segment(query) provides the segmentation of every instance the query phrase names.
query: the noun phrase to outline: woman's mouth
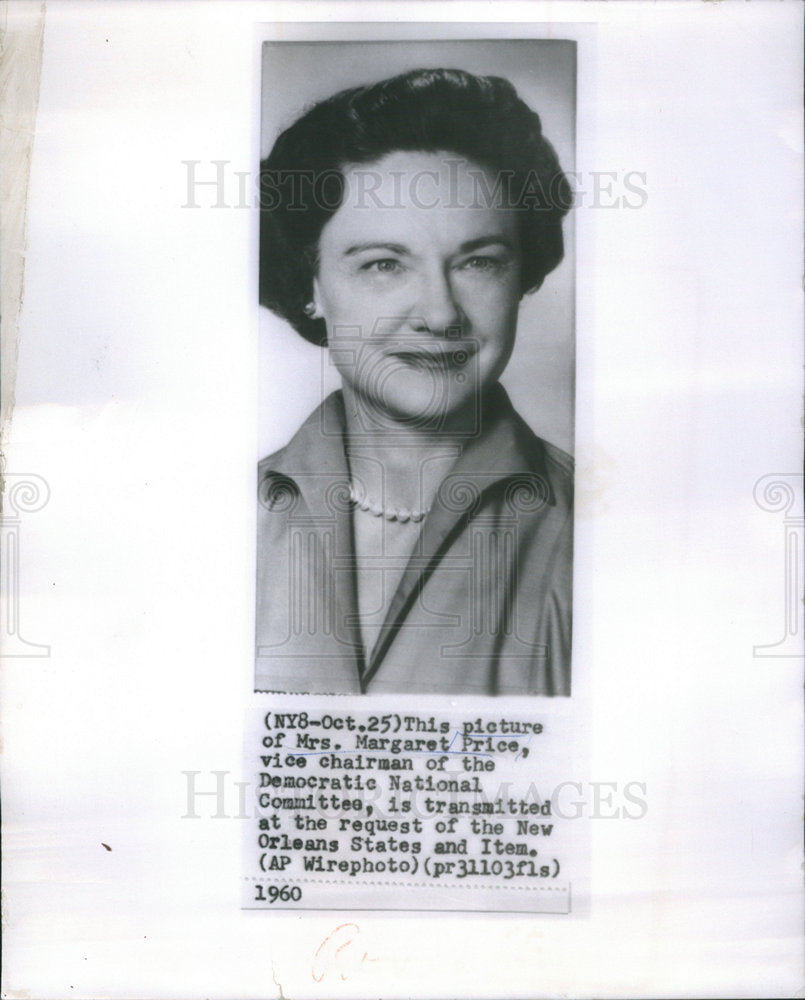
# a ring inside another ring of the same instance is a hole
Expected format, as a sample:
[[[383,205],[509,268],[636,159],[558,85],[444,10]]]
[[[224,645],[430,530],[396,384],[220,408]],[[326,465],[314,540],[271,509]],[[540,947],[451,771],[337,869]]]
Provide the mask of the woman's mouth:
[[[402,347],[388,352],[387,356],[395,358],[404,364],[413,368],[437,371],[457,370],[463,368],[471,358],[477,353],[478,348],[476,344],[463,343],[428,347],[417,345],[409,347]]]

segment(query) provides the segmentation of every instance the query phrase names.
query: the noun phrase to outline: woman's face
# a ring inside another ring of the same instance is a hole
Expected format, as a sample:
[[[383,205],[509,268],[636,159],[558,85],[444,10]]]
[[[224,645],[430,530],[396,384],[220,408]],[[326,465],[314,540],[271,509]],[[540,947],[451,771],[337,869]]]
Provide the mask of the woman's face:
[[[497,380],[508,362],[514,342],[520,294],[520,252],[515,212],[496,203],[494,177],[486,170],[453,154],[396,151],[371,164],[354,165],[344,170],[346,185],[343,202],[324,227],[320,236],[318,273],[314,281],[315,315],[326,320],[330,358],[341,374],[346,394],[352,395],[363,413],[381,421],[436,427],[473,419],[483,392]]]

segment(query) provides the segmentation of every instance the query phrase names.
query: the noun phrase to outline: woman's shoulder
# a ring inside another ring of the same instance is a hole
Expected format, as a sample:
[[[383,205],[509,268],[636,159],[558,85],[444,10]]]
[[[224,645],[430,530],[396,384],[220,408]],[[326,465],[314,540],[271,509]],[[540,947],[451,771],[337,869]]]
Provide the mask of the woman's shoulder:
[[[286,445],[264,457],[258,463],[258,476],[261,480],[267,476],[293,476],[296,472],[323,471],[329,467],[332,455],[343,451],[343,404],[342,395],[339,391],[331,394],[309,415]]]
[[[543,448],[546,462],[552,469],[555,469],[558,475],[568,480],[572,483],[574,476],[574,458],[562,449],[548,441],[542,438],[538,438]]]
[[[288,467],[288,451],[292,442],[289,442],[289,444],[264,457],[259,461],[257,466],[259,479],[269,476],[281,475],[280,469]]]
[[[532,446],[534,450],[535,466],[539,470],[537,474],[540,478],[544,478],[550,505],[559,512],[568,512],[572,510],[574,490],[574,460],[567,452],[532,432]]]
[[[567,500],[568,504],[572,504],[574,475],[574,458],[560,447],[539,436],[515,409],[511,407],[510,414],[514,424],[514,431],[519,449],[528,456],[529,463],[534,472],[546,477],[554,493]]]
[[[288,514],[297,509],[297,503],[303,500],[309,513],[330,512],[334,502],[333,491],[343,490],[343,485],[348,479],[348,470],[344,451],[342,414],[343,406],[339,393],[332,393],[308,418],[285,446],[261,459],[258,464],[257,488],[261,505],[269,514]]]

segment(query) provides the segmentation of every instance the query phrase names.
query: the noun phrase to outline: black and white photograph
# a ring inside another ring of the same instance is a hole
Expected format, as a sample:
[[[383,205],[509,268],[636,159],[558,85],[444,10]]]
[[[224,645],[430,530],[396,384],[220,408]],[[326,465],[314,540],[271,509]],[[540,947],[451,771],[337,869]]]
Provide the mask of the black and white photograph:
[[[258,482],[256,689],[296,693],[391,693],[568,696],[571,685],[573,482],[573,257],[569,222],[574,188],[562,169],[573,170],[575,44],[571,41],[447,41],[437,42],[266,44],[263,53],[260,269],[260,303],[318,351],[305,353],[303,399],[321,398],[287,443],[260,461]],[[299,348],[269,319],[260,371],[265,413],[294,412]]]
[[[0,683],[3,999],[102,1000],[512,1000],[796,997],[803,983],[803,739],[805,520],[803,516],[803,5],[797,1],[510,0],[1,0],[0,5],[0,403]]]

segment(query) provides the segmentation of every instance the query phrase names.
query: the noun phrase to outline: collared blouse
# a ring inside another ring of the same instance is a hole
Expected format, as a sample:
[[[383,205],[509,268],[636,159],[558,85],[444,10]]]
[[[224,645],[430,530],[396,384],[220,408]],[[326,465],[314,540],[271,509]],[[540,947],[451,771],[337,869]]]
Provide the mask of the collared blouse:
[[[570,695],[573,497],[573,460],[563,451],[537,437],[515,411],[502,387],[497,385],[485,407],[483,431],[468,438],[421,525],[418,542],[406,566],[371,654],[364,652],[358,615],[349,464],[343,397],[336,391],[311,415],[286,447],[263,460],[258,467],[256,690],[307,693],[389,693]]]

